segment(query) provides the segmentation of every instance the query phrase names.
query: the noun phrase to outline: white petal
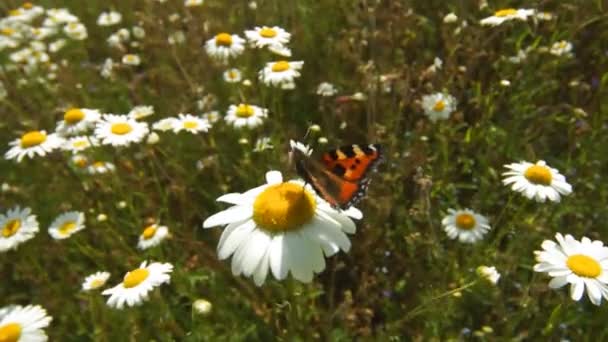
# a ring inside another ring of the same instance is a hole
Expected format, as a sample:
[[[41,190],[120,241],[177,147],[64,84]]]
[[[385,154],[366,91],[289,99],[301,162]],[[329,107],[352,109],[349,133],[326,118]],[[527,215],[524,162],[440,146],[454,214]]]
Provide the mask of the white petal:
[[[549,287],[553,289],[561,288],[562,287],[568,283],[567,281],[567,277],[554,277],[549,283]]]
[[[271,242],[270,247],[270,264],[271,270],[274,276],[278,280],[285,279],[289,270],[287,262],[287,258],[285,254],[285,243],[284,234],[279,234],[274,236]]]
[[[580,300],[583,294],[584,290],[584,282],[580,279],[578,279],[578,280],[572,283],[571,282],[570,292],[571,298],[576,301]]]
[[[293,277],[299,281],[307,283],[313,280],[313,276],[312,266],[308,258],[308,253],[311,248],[310,247],[311,242],[307,237],[297,233],[290,233],[285,234],[285,238],[289,267]]]
[[[271,237],[265,232],[256,228],[250,235],[246,244],[243,248],[245,248],[245,253],[243,261],[242,259],[243,267],[243,274],[247,276],[252,275],[255,270],[266,253],[270,243]]]
[[[266,248],[266,249],[265,253],[253,274],[254,283],[258,286],[261,286],[264,282],[266,278],[268,272],[269,266],[269,262],[271,249],[270,248]],[[270,247],[270,241],[268,247]]]
[[[232,254],[245,242],[246,242],[249,236],[256,226],[254,220],[249,220],[237,228],[228,233],[230,233],[224,240],[222,235],[223,244],[218,244],[218,259],[226,259]],[[226,229],[223,233],[227,233]]]
[[[588,297],[593,304],[596,305],[600,305],[601,303],[602,298],[602,294],[599,288],[600,284],[594,279],[585,279],[584,281],[587,289],[587,293]]]
[[[203,226],[205,228],[213,227],[230,223],[246,219],[251,217],[253,211],[250,205],[240,205],[238,206],[234,206],[223,211],[217,213],[209,217],[204,221]]]
[[[242,202],[242,194],[238,193],[228,193],[230,194],[225,194],[216,199],[216,201],[221,202],[238,205],[243,203]]]

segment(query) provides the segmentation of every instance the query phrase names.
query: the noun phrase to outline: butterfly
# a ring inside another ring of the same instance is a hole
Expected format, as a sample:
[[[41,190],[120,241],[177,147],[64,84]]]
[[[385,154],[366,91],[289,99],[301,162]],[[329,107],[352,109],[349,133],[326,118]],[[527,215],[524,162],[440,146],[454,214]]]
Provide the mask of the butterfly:
[[[297,173],[307,182],[311,185],[318,195],[328,202],[333,208],[346,209],[355,204],[363,198],[370,182],[369,173],[374,170],[383,158],[381,145],[377,144],[345,146],[323,153],[320,161],[311,158],[309,153],[292,145],[292,151]]]

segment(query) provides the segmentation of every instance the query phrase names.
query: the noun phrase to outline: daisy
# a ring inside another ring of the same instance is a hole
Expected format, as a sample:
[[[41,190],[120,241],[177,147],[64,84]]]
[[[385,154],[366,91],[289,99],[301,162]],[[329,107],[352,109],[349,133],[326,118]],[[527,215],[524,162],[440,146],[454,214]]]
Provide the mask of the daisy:
[[[92,163],[87,167],[87,172],[92,175],[99,174],[103,174],[115,171],[115,167],[114,163],[101,161],[97,161]]]
[[[268,110],[254,105],[244,104],[242,103],[238,105],[230,105],[230,106],[225,117],[225,121],[237,128],[240,128],[246,126],[250,128],[254,128],[262,124],[267,115]]]
[[[198,299],[193,302],[192,306],[194,311],[198,314],[204,315],[208,315],[212,310],[212,303],[205,299]]]
[[[204,1],[202,0],[185,0],[184,6],[185,5],[187,7],[193,7],[202,5]]]
[[[24,307],[19,305],[11,305],[0,309],[0,341],[16,341],[39,342],[47,341],[48,337],[43,329],[49,325],[52,319],[47,313],[45,309],[38,305],[28,305]]]
[[[510,170],[502,174],[507,177],[502,180],[504,185],[512,184],[511,188],[515,191],[520,192],[530,199],[534,199],[538,202],[544,202],[546,198],[551,201],[558,202],[562,199],[560,195],[567,195],[572,192],[572,188],[564,176],[560,174],[558,170],[547,166],[545,162],[541,160],[534,164],[524,161],[522,162],[503,165]]]
[[[266,174],[267,183],[243,193],[232,193],[221,196],[216,200],[234,205],[206,219],[203,224],[204,228],[226,225],[218,245],[218,255],[221,260],[232,256],[232,274],[239,275],[252,276],[256,285],[262,286],[270,269],[276,279],[280,280],[285,279],[290,271],[295,279],[304,282],[310,282],[315,274],[325,270],[325,257],[332,256],[341,250],[347,252],[351,245],[347,234],[354,234],[357,228],[351,218],[361,219],[362,213],[353,207],[345,211],[337,211],[301,181],[284,181],[280,172],[271,171]]]
[[[337,94],[337,90],[335,86],[332,84],[327,82],[323,82],[318,85],[316,92],[316,94],[321,96],[324,97],[329,97],[333,96]]]
[[[158,245],[169,236],[169,232],[168,227],[164,226],[160,226],[157,224],[152,224],[152,225],[145,227],[139,237],[137,248],[144,250]]]
[[[270,138],[268,137],[264,137],[257,139],[254,147],[253,152],[261,152],[265,150],[272,150],[274,147]]]
[[[88,291],[98,289],[103,286],[105,285],[111,274],[108,272],[103,271],[101,272],[97,272],[86,277],[83,283],[82,284],[82,290],[84,291]]]
[[[513,20],[515,19],[525,21],[530,16],[534,15],[537,12],[533,9],[519,9],[509,8],[507,9],[502,9],[495,12],[494,15],[483,19],[480,22],[481,25],[485,25],[496,26],[501,24],[506,21]]]
[[[202,113],[202,118],[211,124],[213,124],[220,120],[221,118],[220,113],[217,111],[210,111],[203,114]]]
[[[494,285],[496,285],[501,276],[501,275],[494,266],[489,267],[484,265],[477,267],[476,271],[478,275],[489,282]]]
[[[138,268],[126,273],[122,282],[110,289],[103,290],[102,294],[110,296],[107,302],[108,306],[121,309],[126,305],[130,307],[137,305],[148,299],[148,295],[150,291],[164,283],[170,283],[170,274],[173,270],[173,266],[169,263],[161,263],[155,262],[148,265],[146,260]]]
[[[288,43],[290,39],[291,34],[287,32],[283,29],[277,26],[271,27],[264,26],[262,27],[256,27],[252,30],[246,30],[245,35],[247,39],[251,45],[256,47],[261,48],[268,46],[284,45]]]
[[[269,62],[259,73],[259,79],[267,85],[278,86],[289,85],[294,83],[294,79],[300,76],[299,70],[302,68],[304,62],[300,61],[295,61],[291,62],[285,61]]]
[[[549,283],[549,287],[555,289],[570,283],[570,297],[576,301],[580,300],[586,287],[588,297],[593,304],[600,305],[603,298],[608,300],[608,248],[600,241],[593,241],[586,237],[578,241],[568,234],[564,236],[558,232],[555,236],[557,243],[551,240],[545,240],[541,245],[543,251],[534,251],[537,263],[534,267],[534,271],[547,273],[553,278]]]
[[[482,239],[485,234],[491,229],[487,218],[469,209],[460,210],[448,209],[449,214],[442,219],[442,224],[449,238],[454,239],[458,238],[459,241],[465,243],[473,243]]]
[[[154,107],[152,106],[134,106],[128,114],[129,117],[134,119],[137,120],[150,116],[154,114]]]
[[[114,11],[111,11],[107,12],[102,12],[99,16],[97,20],[97,24],[100,26],[111,26],[120,23],[122,19],[122,17],[121,13]]]
[[[83,136],[79,136],[75,137],[69,138],[64,142],[62,149],[76,153],[83,151],[93,146],[99,145],[97,139],[93,137]]]
[[[5,213],[0,215],[0,252],[4,252],[12,249],[16,249],[18,245],[34,237],[39,230],[39,224],[36,218],[36,216],[31,214],[31,209],[27,207],[23,209],[17,206]]]
[[[122,57],[122,63],[126,65],[136,66],[140,65],[141,61],[141,58],[136,54],[127,54]]]
[[[227,70],[223,73],[223,79],[228,83],[237,83],[241,81],[242,77],[241,71],[235,68],[232,68]]]
[[[50,226],[48,230],[49,234],[56,240],[64,239],[68,238],[75,233],[85,228],[85,218],[84,213],[75,211],[70,211],[62,214],[57,217]]]
[[[71,108],[64,112],[63,119],[57,123],[56,131],[62,135],[72,135],[81,133],[93,127],[100,117],[99,111],[94,109],[80,108]]]
[[[430,120],[434,122],[440,119],[448,119],[451,113],[455,111],[457,103],[455,98],[449,94],[443,93],[434,93],[436,94],[426,95],[422,97],[422,106],[426,115],[428,116]]]
[[[26,156],[31,159],[36,155],[43,156],[62,146],[63,140],[55,134],[48,134],[44,131],[30,131],[24,134],[19,138],[9,143],[11,147],[5,154],[5,159],[16,159],[18,163]]]
[[[172,117],[168,117],[170,118],[165,118],[158,121],[158,122],[154,123],[152,127],[154,130],[163,131],[173,130],[177,123],[177,119]]]
[[[268,50],[273,53],[280,56],[285,57],[291,57],[292,55],[292,50],[287,47],[283,45],[279,44],[276,44],[268,46]]]
[[[556,56],[571,56],[572,54],[571,52],[573,47],[571,43],[567,41],[563,40],[557,42],[552,45],[549,51],[552,54]]]
[[[104,114],[102,120],[99,121],[95,129],[95,136],[100,140],[102,144],[117,146],[126,146],[132,143],[141,142],[148,133],[149,131],[148,124],[144,122],[139,122],[125,115]]]
[[[230,58],[236,57],[241,54],[242,54],[245,48],[244,44],[245,40],[237,35],[236,34],[220,33],[213,38],[209,40],[205,43],[205,49],[208,55],[213,58],[221,62],[226,62]]]
[[[83,154],[78,153],[73,155],[70,159],[72,165],[79,169],[82,169],[88,166],[89,162],[87,156]]]
[[[194,116],[190,114],[179,114],[173,126],[173,130],[176,134],[181,131],[186,131],[193,134],[196,134],[200,132],[207,132],[211,126],[207,121],[199,117]]]
[[[87,38],[88,37],[88,33],[86,27],[82,23],[78,22],[73,22],[64,26],[63,30],[68,37],[75,40],[83,40]]]

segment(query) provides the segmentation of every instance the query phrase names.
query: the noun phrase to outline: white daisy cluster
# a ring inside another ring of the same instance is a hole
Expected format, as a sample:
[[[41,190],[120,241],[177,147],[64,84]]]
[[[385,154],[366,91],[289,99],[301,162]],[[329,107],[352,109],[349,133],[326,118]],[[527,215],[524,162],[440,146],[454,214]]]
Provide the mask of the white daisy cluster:
[[[152,125],[152,129],[159,131],[173,131],[174,133],[185,132],[193,134],[206,133],[212,126],[211,122],[206,118],[202,116],[197,116],[190,114],[179,113],[177,117],[169,117],[161,119]]]

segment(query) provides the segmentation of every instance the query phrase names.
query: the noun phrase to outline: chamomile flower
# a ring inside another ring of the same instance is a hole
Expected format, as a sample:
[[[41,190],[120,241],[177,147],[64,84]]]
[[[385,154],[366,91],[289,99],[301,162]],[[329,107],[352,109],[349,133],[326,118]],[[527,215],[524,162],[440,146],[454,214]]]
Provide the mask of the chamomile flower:
[[[97,24],[100,26],[110,26],[115,25],[121,22],[122,18],[122,17],[121,13],[114,11],[110,11],[108,12],[102,12],[99,16],[97,20]]]
[[[509,8],[505,9],[502,9],[495,12],[494,15],[483,19],[480,22],[481,25],[485,25],[496,26],[501,24],[506,21],[513,20],[518,19],[516,20],[526,21],[528,17],[533,15],[537,12],[533,9],[520,9]]]
[[[185,0],[184,5],[187,7],[191,7],[200,6],[202,5],[204,1],[202,0]]]
[[[245,46],[244,47],[245,40],[237,35],[236,34],[220,33],[205,43],[205,50],[209,56],[221,62],[226,62],[230,58],[236,57],[243,53]]]
[[[114,164],[110,162],[101,161],[97,161],[92,163],[87,167],[87,172],[92,175],[99,174],[103,174],[107,173],[114,172],[116,168]]]
[[[573,47],[571,43],[567,41],[563,40],[557,42],[552,45],[549,51],[552,55],[559,56],[572,56],[572,52]]]
[[[494,266],[488,266],[482,265],[478,267],[477,267],[476,271],[479,276],[494,285],[496,285],[501,276],[501,275]]]
[[[99,110],[83,108],[70,108],[64,112],[63,119],[57,123],[56,130],[60,135],[71,135],[83,133],[90,128],[94,127],[95,123],[100,119],[100,115]]]
[[[233,68],[226,70],[223,74],[223,79],[228,83],[237,83],[241,81],[242,79],[242,75],[239,69]]]
[[[329,97],[333,96],[337,94],[337,90],[335,86],[332,84],[327,82],[323,82],[318,85],[316,92],[316,94],[321,96],[324,97]]]
[[[567,195],[572,192],[572,188],[564,176],[560,174],[558,170],[548,166],[544,161],[541,160],[534,164],[527,162],[514,163],[505,165],[505,167],[511,170],[502,174],[507,177],[502,180],[504,185],[511,185],[512,190],[520,192],[526,197],[530,199],[534,199],[538,202],[544,202],[547,198],[551,201],[558,202],[562,199],[560,195]]]
[[[67,212],[60,215],[53,221],[48,230],[49,233],[55,240],[66,239],[77,232],[85,228],[85,218],[84,213],[75,211],[70,211],[72,212]]]
[[[304,62],[300,61],[280,61],[267,63],[265,67],[259,72],[259,79],[267,85],[277,86],[281,86],[294,84],[294,80],[300,76],[300,70],[302,67]]]
[[[433,123],[434,121],[448,119],[451,113],[455,111],[457,103],[456,99],[449,94],[443,93],[434,93],[436,94],[427,95],[423,96],[422,101],[422,106],[425,113]]]
[[[71,153],[76,153],[81,152],[91,147],[98,145],[98,142],[96,138],[87,136],[78,136],[74,137],[68,138],[64,141],[62,148],[65,150],[73,152]]]
[[[149,292],[163,284],[170,282],[170,274],[173,270],[173,266],[169,263],[160,263],[156,262],[148,264],[145,260],[138,268],[126,273],[122,282],[110,289],[103,290],[102,294],[110,296],[107,302],[108,306],[119,309],[122,309],[125,305],[131,307],[139,304],[148,299]]]
[[[129,117],[134,119],[137,120],[153,115],[155,113],[154,108],[153,106],[134,106],[128,114]]]
[[[2,341],[11,341],[40,342],[47,341],[48,337],[43,329],[49,325],[52,319],[47,313],[45,309],[38,305],[26,305],[28,306],[13,305],[0,309],[0,337]]]
[[[558,232],[555,236],[557,243],[551,240],[546,240],[541,244],[542,250],[534,252],[538,263],[534,266],[534,271],[547,273],[553,278],[549,283],[549,287],[553,289],[560,288],[570,283],[570,295],[573,300],[577,301],[581,299],[586,288],[588,297],[593,304],[600,305],[603,298],[608,300],[608,248],[600,241],[593,241],[586,237],[578,241],[568,234],[564,236]]]
[[[141,64],[141,58],[136,54],[124,54],[122,58],[122,63],[126,65],[137,66]]]
[[[104,286],[109,278],[111,274],[109,272],[101,271],[90,275],[85,278],[82,284],[82,290],[85,291],[95,290],[100,288]]]
[[[142,141],[149,131],[147,123],[138,121],[125,115],[104,114],[102,119],[97,124],[95,131],[95,136],[100,140],[102,144],[117,146],[125,146]]]
[[[169,236],[169,232],[168,227],[157,224],[152,224],[152,225],[145,227],[139,237],[137,248],[144,250],[158,245]]]
[[[152,125],[152,129],[159,131],[166,131],[173,130],[177,123],[177,119],[173,117],[168,117],[170,118],[165,118],[158,121]]]
[[[36,216],[31,214],[31,208],[26,208],[22,209],[18,206],[17,206],[0,215],[0,252],[4,252],[12,249],[16,249],[18,245],[34,237],[39,230],[39,224],[36,218]]]
[[[9,143],[11,147],[5,154],[5,159],[16,159],[18,163],[26,156],[32,159],[35,155],[44,156],[49,153],[58,148],[63,144],[63,139],[55,134],[48,134],[43,130],[41,131],[30,131],[25,133],[19,138]]]
[[[256,127],[262,124],[267,116],[267,109],[266,109],[253,105],[242,103],[238,105],[230,105],[227,114],[224,118],[226,122],[232,125],[237,128],[247,127],[252,128]]]
[[[448,215],[443,218],[442,224],[449,238],[454,239],[458,238],[459,241],[465,243],[473,243],[481,240],[486,233],[491,229],[487,218],[469,209],[460,210],[448,209]]]
[[[232,207],[208,217],[203,224],[204,228],[219,226],[226,226],[218,243],[218,255],[221,260],[232,256],[232,274],[239,275],[252,276],[256,285],[260,286],[265,282],[269,269],[277,280],[285,279],[290,271],[295,279],[304,282],[310,282],[315,274],[325,270],[325,257],[332,256],[341,250],[347,252],[351,245],[347,234],[354,234],[357,228],[351,218],[361,219],[362,215],[360,211],[352,207],[345,211],[338,211],[334,209],[301,181],[284,181],[280,172],[271,171],[266,174],[267,183],[243,193],[230,193],[219,197],[217,201],[232,204]]]
[[[278,26],[270,27],[264,26],[262,27],[256,27],[252,30],[246,30],[245,35],[250,44],[255,47],[262,48],[267,46],[271,46],[284,45],[288,43],[292,35]]]
[[[174,124],[173,127],[174,132],[177,133],[181,131],[185,131],[194,134],[201,132],[207,132],[211,126],[208,121],[207,121],[202,118],[194,116],[190,114],[179,114],[179,115]]]
[[[83,40],[87,38],[88,37],[88,33],[86,27],[82,23],[78,22],[73,22],[66,25],[65,25],[63,29],[66,35],[70,38],[76,40]]]
[[[87,156],[83,154],[79,153],[73,155],[70,159],[72,165],[78,169],[82,169],[86,168],[89,164],[89,160]]]
[[[268,48],[269,51],[277,55],[284,57],[291,57],[292,55],[292,51],[287,46],[280,44],[276,44],[274,45],[269,45]]]
[[[210,111],[203,114],[202,113],[202,118],[211,124],[213,124],[220,120],[221,118],[220,114],[219,112],[214,110],[215,111]]]
[[[274,147],[270,138],[268,137],[264,137],[257,139],[254,146],[253,152],[261,152],[267,150],[272,150]]]

